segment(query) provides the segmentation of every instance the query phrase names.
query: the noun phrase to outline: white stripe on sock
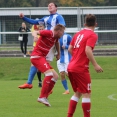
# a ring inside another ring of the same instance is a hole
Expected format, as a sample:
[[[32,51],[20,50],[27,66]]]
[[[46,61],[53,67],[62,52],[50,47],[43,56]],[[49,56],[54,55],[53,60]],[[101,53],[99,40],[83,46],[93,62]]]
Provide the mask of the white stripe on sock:
[[[45,73],[45,76],[53,76],[53,72],[47,72],[49,73]]]
[[[54,79],[54,78],[50,79],[56,83],[58,81]]]
[[[71,99],[72,100],[76,101],[77,103],[79,99],[80,98],[73,96],[72,96]]]
[[[82,102],[84,103],[88,103],[91,102],[90,98],[82,98]]]

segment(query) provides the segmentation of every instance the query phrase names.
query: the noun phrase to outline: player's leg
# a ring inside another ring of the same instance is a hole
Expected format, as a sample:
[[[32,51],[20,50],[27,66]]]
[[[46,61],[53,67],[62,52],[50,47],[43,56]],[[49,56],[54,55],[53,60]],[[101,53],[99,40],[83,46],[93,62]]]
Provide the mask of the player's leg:
[[[38,86],[41,87],[42,87],[42,83],[41,72],[39,71],[37,71],[38,82]],[[52,60],[53,59],[49,57],[45,59],[48,60],[46,61],[50,64]]]
[[[22,53],[24,54],[23,43],[23,41],[20,41],[20,48]]]
[[[66,75],[65,71],[61,71],[63,72],[60,72],[61,81],[63,86],[65,90],[66,91],[62,94],[69,94],[69,91],[67,81],[65,77]]]
[[[28,41],[27,38],[24,42],[24,57],[26,57],[27,51],[27,45]]]
[[[27,83],[24,84],[19,86],[20,89],[26,89],[26,88],[30,89],[34,86],[32,86],[32,82],[36,73],[37,73],[37,68],[33,65],[31,65],[28,77],[28,79]]]
[[[79,99],[81,96],[81,94],[77,92],[77,80],[76,82],[77,78],[76,75],[77,77],[76,73],[72,72],[68,72],[69,76],[69,79],[71,83],[73,91],[74,91],[74,94],[71,98],[69,102],[68,110],[67,115],[67,117],[73,117],[73,115],[76,109],[76,107],[78,103]]]
[[[90,93],[84,93],[86,94],[82,94],[82,107],[84,115],[84,117],[90,117],[90,112],[91,106]]]
[[[82,107],[84,115],[84,117],[90,117],[91,101],[91,98],[90,100],[91,94],[91,81],[90,74],[88,73],[84,73],[84,81],[82,82],[84,86],[84,91],[81,92],[83,92],[82,95]]]
[[[40,87],[42,87],[42,84],[41,73],[42,72],[38,71],[37,72],[38,82],[39,80],[38,85]]]
[[[73,113],[74,114],[79,100],[82,94],[78,92],[75,92],[73,96],[71,98],[69,102],[68,112],[67,115],[68,113],[67,117],[73,117]]]
[[[66,75],[65,70],[66,72],[65,67],[65,63],[60,63],[60,60],[58,60],[57,63],[57,67],[59,71],[61,79],[61,82],[65,90],[66,91],[62,94],[69,94],[69,91],[67,81],[65,77]]]
[[[48,93],[48,91],[51,79],[53,78],[53,74],[51,70],[51,67],[44,57],[41,57],[37,58],[31,58],[31,60],[32,64],[36,66],[37,69],[43,73],[44,73],[45,77],[43,81],[43,83],[40,95],[37,101],[42,103],[46,105],[46,106],[50,106],[50,105],[46,97],[47,97]]]

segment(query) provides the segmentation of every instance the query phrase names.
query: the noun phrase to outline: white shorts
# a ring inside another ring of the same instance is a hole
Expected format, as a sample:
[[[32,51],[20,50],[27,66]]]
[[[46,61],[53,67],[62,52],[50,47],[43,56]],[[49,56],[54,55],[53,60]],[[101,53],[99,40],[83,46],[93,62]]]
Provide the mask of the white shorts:
[[[46,60],[51,61],[53,61],[55,52],[55,46],[53,46],[50,50],[46,57]]]
[[[57,67],[59,71],[59,73],[63,71],[66,71],[64,72],[68,73],[67,70],[68,64],[70,63],[60,63],[60,58],[57,62]]]

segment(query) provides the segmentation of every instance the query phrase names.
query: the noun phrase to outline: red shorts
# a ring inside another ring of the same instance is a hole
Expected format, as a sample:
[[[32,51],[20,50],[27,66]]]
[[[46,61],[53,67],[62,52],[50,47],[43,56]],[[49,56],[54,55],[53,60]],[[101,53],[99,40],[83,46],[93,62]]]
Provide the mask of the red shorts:
[[[51,69],[53,69],[50,65],[46,60],[44,57],[41,57],[37,58],[32,58],[30,59],[32,64],[41,72],[43,73],[48,70]]]
[[[72,87],[75,93],[77,91],[81,93],[90,93],[91,91],[91,80],[89,72],[83,73],[82,73],[68,72],[68,74]]]

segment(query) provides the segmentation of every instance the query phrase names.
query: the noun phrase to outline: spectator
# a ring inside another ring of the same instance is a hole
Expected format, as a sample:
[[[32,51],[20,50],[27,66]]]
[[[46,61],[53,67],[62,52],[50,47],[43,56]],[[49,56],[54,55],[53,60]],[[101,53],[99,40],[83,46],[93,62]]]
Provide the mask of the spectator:
[[[21,51],[23,54],[25,58],[27,53],[27,48],[28,38],[28,34],[21,34],[19,35],[23,37],[23,39],[24,40],[20,41],[20,45]],[[26,25],[23,21],[21,27],[17,30],[20,32],[30,32],[30,30]],[[24,46],[24,47],[23,48],[23,46]]]

